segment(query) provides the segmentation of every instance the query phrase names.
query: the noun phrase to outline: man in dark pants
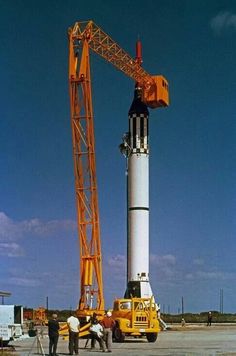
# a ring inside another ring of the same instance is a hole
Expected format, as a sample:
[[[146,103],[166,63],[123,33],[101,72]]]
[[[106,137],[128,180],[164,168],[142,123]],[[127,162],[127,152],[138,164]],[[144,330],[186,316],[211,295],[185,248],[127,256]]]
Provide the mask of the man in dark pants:
[[[103,328],[101,324],[100,325],[96,313],[93,313],[93,315],[90,320],[91,326],[90,325],[91,341],[91,350],[95,350],[95,342],[98,341],[100,348],[101,351],[102,349],[104,353],[105,351],[105,344],[103,338]]]
[[[207,326],[211,326],[212,320],[212,314],[209,310],[208,315]]]
[[[79,329],[80,323],[77,317],[76,318],[76,313],[71,313],[71,316],[67,319],[67,323],[69,331],[69,354],[72,355],[74,351],[76,355],[78,355]]]
[[[53,314],[51,319],[48,322],[48,326],[49,344],[49,355],[52,356],[56,356],[57,345],[59,336],[59,330],[60,328],[59,323],[57,319],[57,314]]]

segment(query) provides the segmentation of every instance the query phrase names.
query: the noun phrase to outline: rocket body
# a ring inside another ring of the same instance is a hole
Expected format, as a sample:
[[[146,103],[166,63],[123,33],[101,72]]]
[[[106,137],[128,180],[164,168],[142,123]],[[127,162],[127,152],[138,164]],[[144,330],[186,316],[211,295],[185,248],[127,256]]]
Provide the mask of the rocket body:
[[[149,154],[148,131],[148,119],[149,113],[146,105],[141,100],[141,89],[136,86],[135,91],[134,99],[130,108],[129,113],[128,153],[127,156],[128,171],[127,188],[127,213],[128,217],[127,236],[127,289],[124,297],[149,297],[153,295],[149,281]]]
[[[129,160],[128,168],[129,172],[128,187],[128,222],[129,226],[128,245],[128,280],[135,280],[140,279],[141,276],[146,277],[148,276],[149,264],[149,219],[148,182],[148,155],[132,154]]]

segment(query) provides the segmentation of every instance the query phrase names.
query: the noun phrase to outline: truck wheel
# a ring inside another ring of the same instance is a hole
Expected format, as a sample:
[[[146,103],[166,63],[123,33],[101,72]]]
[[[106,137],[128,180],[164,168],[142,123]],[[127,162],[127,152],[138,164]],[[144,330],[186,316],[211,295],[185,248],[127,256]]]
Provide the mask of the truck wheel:
[[[120,326],[116,326],[113,332],[114,341],[117,342],[122,343],[120,342],[124,342],[125,338],[125,334],[123,333],[119,327]]]
[[[158,334],[156,333],[148,333],[147,332],[146,337],[149,343],[150,342],[155,342],[157,339]]]

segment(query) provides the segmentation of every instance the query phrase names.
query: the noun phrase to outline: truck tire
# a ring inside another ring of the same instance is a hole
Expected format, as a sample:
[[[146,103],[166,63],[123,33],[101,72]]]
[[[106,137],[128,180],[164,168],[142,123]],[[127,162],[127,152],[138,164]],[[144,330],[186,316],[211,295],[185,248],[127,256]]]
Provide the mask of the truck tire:
[[[124,342],[125,338],[125,334],[123,333],[119,327],[119,326],[116,325],[113,331],[113,337],[115,342],[119,342],[120,343]]]
[[[155,342],[157,339],[158,334],[156,333],[148,333],[147,332],[146,337],[149,343],[150,342]]]

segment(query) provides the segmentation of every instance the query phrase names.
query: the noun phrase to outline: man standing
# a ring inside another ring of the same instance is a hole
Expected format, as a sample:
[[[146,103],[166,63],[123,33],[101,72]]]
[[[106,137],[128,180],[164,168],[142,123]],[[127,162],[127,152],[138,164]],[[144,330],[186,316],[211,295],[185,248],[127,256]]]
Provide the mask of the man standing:
[[[212,314],[210,310],[208,313],[208,315],[207,326],[211,326],[212,320]]]
[[[101,351],[105,352],[105,344],[103,338],[103,327],[99,322],[95,313],[94,312],[90,322],[91,324],[90,328],[91,338],[91,350],[95,350],[95,341],[97,341],[99,342],[100,350],[103,350]]]
[[[59,323],[57,319],[57,314],[53,314],[51,319],[48,322],[48,326],[49,344],[49,355],[52,356],[56,356],[57,345],[59,336],[59,330],[60,328]]]
[[[71,316],[67,319],[67,323],[69,331],[69,354],[72,355],[74,351],[76,355],[78,355],[79,341],[79,329],[80,323],[77,317],[76,318],[76,313],[71,313]]]
[[[112,352],[111,348],[112,342],[112,331],[115,325],[115,321],[113,320],[111,316],[112,316],[111,312],[108,311],[105,316],[101,322],[102,327],[103,325],[104,331],[104,338],[108,352]]]

